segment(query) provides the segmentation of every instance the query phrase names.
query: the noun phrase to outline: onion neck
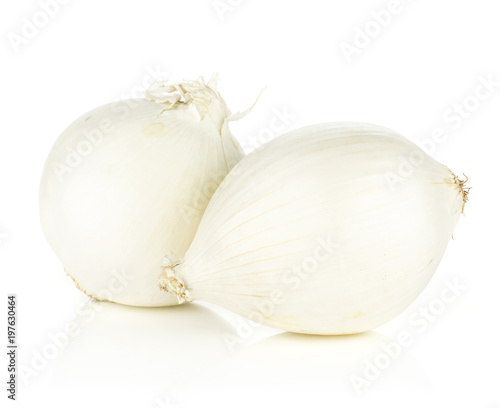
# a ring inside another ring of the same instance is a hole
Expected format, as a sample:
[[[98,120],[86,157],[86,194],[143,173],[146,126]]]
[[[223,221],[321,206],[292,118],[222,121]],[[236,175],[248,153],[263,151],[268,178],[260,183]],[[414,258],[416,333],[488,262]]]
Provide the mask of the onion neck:
[[[213,77],[207,84],[201,76],[197,80],[172,83],[164,81],[156,81],[144,94],[147,99],[159,104],[166,110],[171,110],[183,107],[191,110],[194,115],[200,120],[209,119],[217,129],[221,133],[225,120],[232,114],[216,88],[216,77]]]

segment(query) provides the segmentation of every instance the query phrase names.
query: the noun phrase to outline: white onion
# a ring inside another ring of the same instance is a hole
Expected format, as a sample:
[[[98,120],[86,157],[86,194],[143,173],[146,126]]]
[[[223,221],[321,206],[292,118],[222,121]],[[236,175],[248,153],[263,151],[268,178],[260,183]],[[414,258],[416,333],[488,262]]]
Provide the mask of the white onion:
[[[166,256],[159,285],[178,296],[179,301],[204,300],[225,307],[245,317],[267,325],[288,331],[319,334],[344,334],[366,331],[383,324],[403,311],[425,287],[439,264],[465,203],[467,191],[463,184],[450,170],[427,155],[415,145],[394,132],[374,125],[351,123],[312,125],[277,138],[245,158],[231,171],[212,198],[191,246],[184,257],[174,253]],[[399,170],[402,162],[414,164],[404,175]]]
[[[128,100],[103,106],[84,115],[67,128],[54,145],[47,159],[40,187],[40,211],[43,230],[52,248],[80,289],[92,297],[130,305],[157,306],[177,304],[175,298],[159,289],[156,281],[165,251],[171,251],[183,255],[189,246],[211,196],[230,169],[244,156],[242,150],[228,130],[228,121],[234,119],[212,81],[206,84],[201,79],[172,85],[163,83],[157,84],[145,94],[149,99]]]

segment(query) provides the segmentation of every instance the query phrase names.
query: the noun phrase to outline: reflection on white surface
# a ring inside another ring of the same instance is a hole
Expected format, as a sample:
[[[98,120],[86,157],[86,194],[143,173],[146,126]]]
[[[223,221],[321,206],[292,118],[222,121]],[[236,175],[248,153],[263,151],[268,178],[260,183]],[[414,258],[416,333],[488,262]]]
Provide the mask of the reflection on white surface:
[[[233,328],[215,313],[204,307],[192,304],[176,307],[154,308],[137,308],[108,303],[98,302],[100,310],[92,315],[88,312],[76,319],[89,322],[78,322],[82,330],[71,339],[55,363],[51,385],[56,390],[77,388],[86,390],[100,388],[139,389],[143,388],[161,390],[182,382],[190,373],[203,371],[229,357],[229,352],[223,340],[223,333],[234,333]]]
[[[87,312],[76,319],[89,322],[78,322],[82,330],[71,339],[54,363],[51,387],[53,391],[68,393],[86,391],[98,392],[102,402],[106,393],[109,398],[120,395],[120,401],[126,394],[130,400],[139,393],[149,401],[174,395],[176,401],[191,407],[193,395],[201,399],[203,395],[226,394],[228,389],[235,394],[247,395],[251,393],[281,392],[291,396],[296,392],[343,392],[356,399],[356,390],[352,383],[352,375],[363,377],[367,361],[373,362],[384,351],[382,347],[394,341],[375,332],[346,336],[316,336],[282,333],[264,339],[245,347],[240,347],[233,353],[223,340],[226,334],[236,335],[235,330],[219,315],[207,308],[195,304],[163,308],[136,308],[107,303],[99,303],[100,310],[91,317]],[[370,385],[362,387],[362,393],[370,393],[373,389],[390,390],[416,390],[430,387],[429,381],[424,371],[408,353],[401,349],[396,358],[392,358],[388,367],[369,380]]]
[[[389,338],[374,332],[363,333],[363,334],[344,336],[316,336],[288,333],[282,333],[256,343],[216,368],[212,374],[211,379],[205,379],[203,386],[207,389],[220,386],[247,393],[251,390],[258,392],[289,392],[309,390],[313,392],[345,392],[354,396],[358,395],[351,381],[352,374],[363,377],[366,361],[374,362],[384,351],[382,346],[395,342]],[[431,386],[429,380],[425,372],[411,356],[402,349],[396,358],[391,359],[389,366],[378,373],[372,371],[368,374],[374,374],[369,386],[360,388],[362,393],[368,393],[374,389],[419,389]]]

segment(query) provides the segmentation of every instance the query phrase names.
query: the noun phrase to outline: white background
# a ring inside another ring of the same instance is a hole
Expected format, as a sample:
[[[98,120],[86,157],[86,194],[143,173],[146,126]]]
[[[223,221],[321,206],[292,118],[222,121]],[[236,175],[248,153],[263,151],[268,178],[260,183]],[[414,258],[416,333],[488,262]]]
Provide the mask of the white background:
[[[401,0],[383,28],[373,13],[388,9],[389,1],[233,1],[214,1],[120,0],[68,1],[45,20],[39,1],[1,2],[1,75],[0,198],[1,320],[6,328],[7,293],[18,294],[18,364],[33,371],[19,379],[16,406],[166,407],[253,406],[381,406],[398,407],[445,406],[499,408],[500,365],[498,231],[498,151],[500,95],[499,1]],[[442,262],[430,284],[405,313],[375,331],[358,336],[322,337],[281,333],[261,326],[248,333],[244,319],[201,305],[156,309],[141,309],[110,304],[92,305],[72,284],[46,242],[39,226],[37,203],[38,186],[44,160],[57,136],[75,119],[90,109],[117,99],[138,96],[141,88],[150,84],[154,71],[162,77],[191,79],[220,72],[219,90],[233,111],[246,109],[264,86],[268,88],[251,114],[231,127],[248,152],[273,136],[268,127],[277,110],[294,116],[277,133],[320,122],[356,120],[389,126],[422,146],[453,171],[469,176],[470,200]],[[439,297],[449,282],[459,284],[458,296],[444,307]],[[474,95],[482,80],[497,83],[478,100]],[[224,343],[224,332],[243,337],[233,350]],[[21,41],[23,26],[34,20],[41,27]],[[429,143],[435,128],[444,129],[447,139]],[[342,49],[357,40],[358,49],[348,59]],[[394,345],[404,331],[412,343],[401,348]],[[6,389],[7,360],[2,358],[2,389]],[[353,374],[371,383],[357,388],[352,384]],[[78,333],[69,338],[63,332],[71,321]],[[383,368],[368,372],[370,363]],[[363,43],[360,31],[370,31]],[[384,346],[396,350],[390,358]],[[421,316],[430,306],[436,312]]]

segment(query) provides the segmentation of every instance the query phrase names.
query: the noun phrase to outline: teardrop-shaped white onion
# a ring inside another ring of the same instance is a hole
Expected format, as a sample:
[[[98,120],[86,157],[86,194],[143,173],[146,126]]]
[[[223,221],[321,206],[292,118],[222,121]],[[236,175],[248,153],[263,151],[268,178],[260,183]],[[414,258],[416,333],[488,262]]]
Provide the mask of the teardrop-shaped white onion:
[[[225,307],[247,318],[287,331],[320,334],[344,334],[366,331],[383,324],[403,311],[425,287],[438,265],[462,211],[467,192],[462,183],[450,170],[427,155],[418,147],[393,131],[373,125],[354,123],[338,123],[312,126],[294,131],[277,138],[245,158],[231,171],[212,198],[191,246],[182,260],[171,254],[166,257],[160,281],[163,288],[177,294],[180,302],[187,300],[203,300]],[[414,164],[404,175],[400,173],[402,161]]]
[[[172,85],[158,84],[146,94],[149,99],[128,100],[103,106],[84,115],[67,128],[54,145],[47,159],[40,187],[40,211],[43,230],[52,248],[80,289],[91,296],[129,305],[150,306],[172,305],[177,303],[175,297],[159,289],[156,280],[165,251],[173,251],[183,255],[189,246],[211,196],[228,172],[243,156],[242,150],[228,130],[229,109],[211,82],[205,84],[201,79]]]

